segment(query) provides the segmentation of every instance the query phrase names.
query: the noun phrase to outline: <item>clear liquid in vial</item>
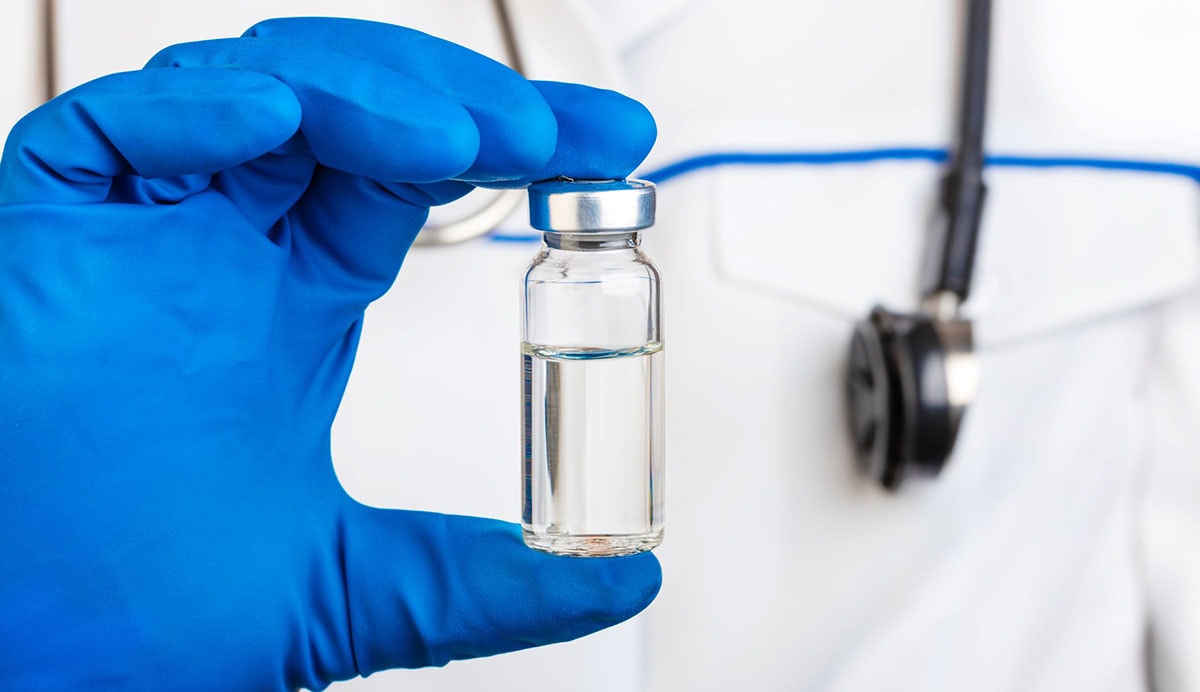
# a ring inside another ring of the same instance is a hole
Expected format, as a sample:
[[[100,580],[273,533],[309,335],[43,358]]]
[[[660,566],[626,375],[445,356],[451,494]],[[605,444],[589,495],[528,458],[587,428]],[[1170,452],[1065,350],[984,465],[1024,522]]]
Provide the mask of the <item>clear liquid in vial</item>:
[[[527,545],[552,553],[582,556],[611,556],[640,552],[657,546],[662,541],[663,463],[663,344],[655,342],[638,348],[615,350],[564,348],[522,344],[524,453],[523,532]]]

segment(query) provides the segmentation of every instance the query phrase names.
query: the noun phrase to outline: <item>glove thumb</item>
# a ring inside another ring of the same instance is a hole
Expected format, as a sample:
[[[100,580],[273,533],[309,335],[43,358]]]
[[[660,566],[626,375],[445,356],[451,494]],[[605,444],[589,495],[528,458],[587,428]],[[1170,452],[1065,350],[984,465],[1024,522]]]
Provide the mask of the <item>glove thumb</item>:
[[[360,675],[394,667],[442,666],[450,660],[485,656],[574,639],[626,620],[644,609],[655,597],[661,585],[661,570],[657,559],[649,553],[617,558],[574,558],[549,555],[525,547],[516,525],[489,519],[355,506],[345,525],[344,554],[350,637],[356,666]]]

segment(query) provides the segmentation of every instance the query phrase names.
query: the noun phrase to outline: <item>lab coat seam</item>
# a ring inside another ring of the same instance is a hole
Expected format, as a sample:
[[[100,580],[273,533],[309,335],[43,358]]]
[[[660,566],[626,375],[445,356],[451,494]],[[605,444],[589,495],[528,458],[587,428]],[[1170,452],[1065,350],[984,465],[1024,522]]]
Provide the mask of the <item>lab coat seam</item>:
[[[1147,296],[1128,304],[1112,306],[1092,312],[1079,314],[1073,318],[1060,321],[1053,324],[1040,326],[997,338],[976,338],[976,350],[981,353],[999,353],[1031,342],[1110,321],[1119,321],[1141,313],[1160,310],[1166,305],[1184,295],[1200,287],[1200,275],[1194,272],[1189,282],[1182,286],[1178,286]],[[977,319],[977,325],[982,321]]]
[[[704,152],[685,157],[641,174],[643,178],[659,184],[699,170],[736,165],[757,166],[801,165],[810,166],[841,165],[860,165],[891,161],[927,161],[931,163],[945,163],[948,155],[944,148],[903,145],[894,145],[852,149],[775,151],[731,150]],[[985,166],[997,168],[1030,168],[1050,170],[1069,169],[1100,170],[1157,175],[1180,176],[1200,183],[1200,164],[1177,161],[1078,155],[988,153],[985,158]]]
[[[1024,323],[996,322],[985,315],[972,315],[981,329],[977,339],[981,351],[1007,348],[1106,319],[1148,309],[1171,298],[1195,282],[1200,273],[1200,264],[1191,261],[1190,266],[1180,267],[1180,276],[1133,287],[1122,295],[1111,296],[1102,301],[1073,305],[1062,314],[1035,313],[1045,318],[1032,321],[1023,318]],[[713,180],[713,173],[726,167],[747,166],[862,164],[901,161],[926,161],[934,163],[945,158],[945,151],[930,148],[893,147],[887,148],[819,152],[781,153],[731,152],[706,154],[685,158],[644,174],[645,178],[668,184],[676,178],[699,174]],[[713,220],[707,226],[710,250],[709,265],[714,279],[723,286],[778,301],[845,324],[852,324],[856,318],[854,312],[811,290],[803,291],[780,285],[756,275],[733,270],[725,260],[718,212],[707,215]],[[1074,158],[1007,156],[998,165],[1002,168],[1020,167],[1031,161],[1034,168],[1099,170],[1121,174],[1152,174],[1171,180],[1181,176],[1191,180],[1200,175],[1200,168],[1181,163]],[[997,337],[989,337],[988,330],[995,323]],[[971,316],[973,304],[968,300],[966,311]],[[715,190],[709,199],[721,200]]]
[[[1194,331],[1186,326],[1179,334],[1180,318],[1194,315],[1200,294],[1200,285],[1163,305],[1155,316],[1152,350],[1139,394],[1145,427],[1146,451],[1136,482],[1136,554],[1146,611],[1144,654],[1146,676],[1151,690],[1188,689],[1188,666],[1180,662],[1180,650],[1187,647],[1196,629],[1179,630],[1177,608],[1185,613],[1190,609],[1187,601],[1180,603],[1170,587],[1181,575],[1174,560],[1164,566],[1160,543],[1163,516],[1175,514],[1182,496],[1192,487],[1185,482],[1182,491],[1173,486],[1178,480],[1177,464],[1194,464],[1194,459],[1176,443],[1163,446],[1162,441],[1172,439],[1180,424],[1188,425],[1188,439],[1195,441],[1188,416],[1196,412],[1187,408],[1188,400],[1179,401],[1180,382],[1186,389],[1190,371],[1178,371],[1182,348],[1194,338]],[[1167,588],[1156,595],[1153,587],[1164,583],[1165,574]],[[1188,511],[1183,520],[1194,519],[1194,512]],[[1184,417],[1173,415],[1182,406]],[[1183,502],[1190,504],[1192,499],[1184,496]],[[1175,515],[1171,520],[1177,522],[1181,517]]]
[[[1137,399],[1142,405],[1134,408],[1141,412],[1139,463],[1134,468],[1130,491],[1131,516],[1130,551],[1138,586],[1138,595],[1143,614],[1142,672],[1147,690],[1156,690],[1152,663],[1153,629],[1148,558],[1145,542],[1147,497],[1150,473],[1155,464],[1154,432],[1157,426],[1154,408],[1150,403],[1153,396],[1151,384],[1154,369],[1162,356],[1166,313],[1172,301],[1168,300],[1158,305],[1151,316],[1149,343],[1144,360],[1139,370],[1140,378],[1135,390]]]

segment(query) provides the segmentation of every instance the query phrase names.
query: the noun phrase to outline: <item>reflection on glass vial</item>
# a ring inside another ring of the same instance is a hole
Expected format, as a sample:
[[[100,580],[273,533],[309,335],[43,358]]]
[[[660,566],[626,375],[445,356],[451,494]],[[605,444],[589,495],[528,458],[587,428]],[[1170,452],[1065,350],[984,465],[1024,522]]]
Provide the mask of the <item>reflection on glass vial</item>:
[[[556,554],[588,556],[628,555],[655,547],[662,541],[664,488],[663,345],[659,316],[660,296],[658,271],[640,249],[640,230],[654,223],[654,187],[641,181],[554,181],[540,182],[530,187],[531,224],[544,231],[545,244],[526,272],[523,296],[522,363],[523,412],[523,533],[528,546]]]

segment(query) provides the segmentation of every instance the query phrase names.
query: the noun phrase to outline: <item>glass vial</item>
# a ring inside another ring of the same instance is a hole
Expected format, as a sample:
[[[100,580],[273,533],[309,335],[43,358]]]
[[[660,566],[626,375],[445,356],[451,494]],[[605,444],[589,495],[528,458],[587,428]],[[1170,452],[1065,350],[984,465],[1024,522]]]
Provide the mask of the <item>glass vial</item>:
[[[528,546],[551,553],[580,556],[611,556],[642,552],[662,542],[664,476],[663,341],[660,323],[660,277],[650,259],[639,249],[640,231],[654,223],[655,189],[652,183],[634,180],[606,181],[551,180],[532,185],[529,190],[531,225],[544,232],[544,244],[526,272],[522,302],[523,534]]]

